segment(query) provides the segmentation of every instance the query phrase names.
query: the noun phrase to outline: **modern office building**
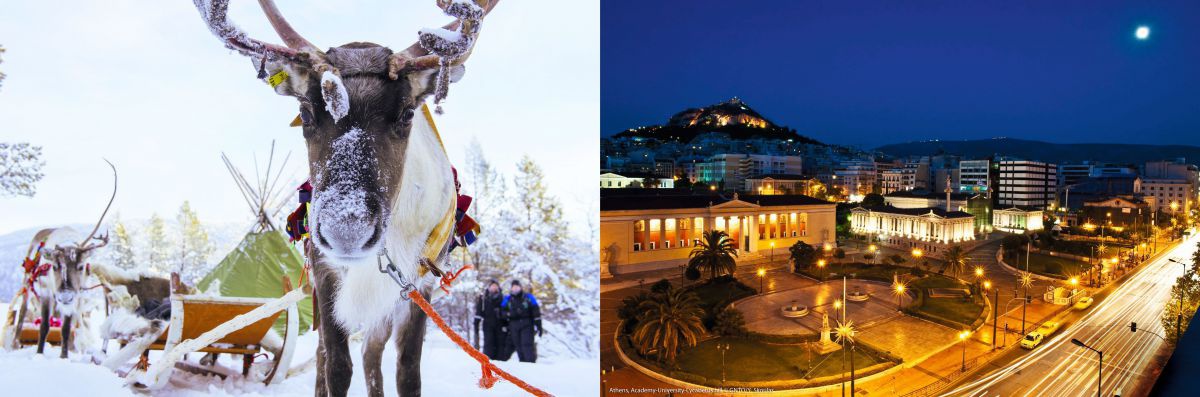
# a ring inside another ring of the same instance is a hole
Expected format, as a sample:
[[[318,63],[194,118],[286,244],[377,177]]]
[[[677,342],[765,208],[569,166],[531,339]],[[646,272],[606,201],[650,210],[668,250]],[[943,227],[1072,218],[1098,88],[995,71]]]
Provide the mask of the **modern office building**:
[[[964,160],[959,162],[959,183],[957,187],[957,192],[970,193],[988,193],[991,180],[989,176],[991,160]]]
[[[1018,207],[1042,209],[1051,209],[1056,203],[1057,181],[1057,168],[1056,164],[1024,160],[1004,160],[999,162],[999,167],[996,194],[997,208]]]
[[[801,174],[803,162],[800,156],[782,156],[747,154],[719,154],[708,157],[705,161],[694,164],[696,180],[705,184],[717,186],[726,191],[734,191],[744,188],[746,179],[755,176],[767,174]]]

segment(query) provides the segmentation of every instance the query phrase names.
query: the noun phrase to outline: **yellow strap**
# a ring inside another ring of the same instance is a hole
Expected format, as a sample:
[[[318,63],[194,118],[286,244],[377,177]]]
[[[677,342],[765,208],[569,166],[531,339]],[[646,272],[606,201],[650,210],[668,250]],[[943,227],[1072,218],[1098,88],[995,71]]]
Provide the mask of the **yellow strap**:
[[[445,152],[444,145],[440,137],[440,133],[434,121],[432,114],[429,109],[427,104],[422,103],[422,111],[434,134],[439,144]]]

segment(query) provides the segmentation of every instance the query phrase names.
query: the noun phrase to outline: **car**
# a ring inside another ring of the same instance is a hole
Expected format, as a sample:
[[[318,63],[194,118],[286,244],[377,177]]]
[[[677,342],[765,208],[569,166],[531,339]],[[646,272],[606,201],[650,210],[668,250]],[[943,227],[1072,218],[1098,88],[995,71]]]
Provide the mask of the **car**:
[[[1079,310],[1083,310],[1088,308],[1093,302],[1093,298],[1089,297],[1083,297],[1078,300],[1074,305],[1074,309]]]
[[[1038,345],[1044,339],[1044,335],[1038,331],[1034,331],[1026,335],[1021,341],[1021,347],[1028,349],[1032,349]]]
[[[1061,324],[1056,321],[1047,321],[1038,328],[1036,332],[1037,332],[1044,336],[1048,336],[1052,334],[1059,329]]]

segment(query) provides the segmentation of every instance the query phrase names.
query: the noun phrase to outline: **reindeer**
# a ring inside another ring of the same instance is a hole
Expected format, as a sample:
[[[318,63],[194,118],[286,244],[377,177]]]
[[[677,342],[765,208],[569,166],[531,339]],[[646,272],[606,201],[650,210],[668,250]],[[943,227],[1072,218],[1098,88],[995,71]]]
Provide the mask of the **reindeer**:
[[[53,290],[39,296],[41,311],[41,320],[37,350],[39,354],[43,353],[46,339],[50,329],[50,320],[52,312],[57,310],[62,317],[61,336],[61,358],[67,358],[71,345],[71,336],[72,323],[80,314],[81,304],[77,298],[84,290],[83,283],[91,273],[86,261],[93,251],[108,244],[109,238],[107,233],[101,236],[95,236],[115,198],[117,186],[117,176],[115,166],[108,162],[114,173],[114,188],[110,200],[96,225],[86,238],[74,244],[60,245],[59,241],[64,241],[74,235],[74,231],[69,228],[46,229],[38,232],[32,244],[36,245],[43,241],[54,244],[53,249],[43,249],[44,256],[51,264],[55,286]],[[18,318],[17,325],[24,319]],[[94,239],[98,244],[92,243]],[[44,240],[38,240],[39,236]]]
[[[313,267],[320,337],[315,395],[345,396],[353,376],[347,334],[365,328],[364,369],[370,396],[383,396],[380,358],[384,345],[394,332],[398,355],[397,390],[401,396],[418,396],[421,390],[420,359],[427,316],[403,295],[414,289],[429,297],[437,277],[452,234],[456,190],[451,165],[438,137],[420,113],[425,99],[433,94],[435,105],[445,98],[448,85],[462,77],[464,64],[477,38],[481,21],[494,7],[497,0],[438,0],[437,5],[456,20],[440,29],[422,29],[416,43],[397,53],[379,44],[356,42],[322,51],[298,34],[279,12],[272,0],[258,0],[262,9],[286,47],[252,39],[227,21],[228,0],[193,0],[211,31],[229,48],[252,58],[260,76],[280,94],[295,97],[299,103],[299,119],[307,145],[314,198],[310,223]]]

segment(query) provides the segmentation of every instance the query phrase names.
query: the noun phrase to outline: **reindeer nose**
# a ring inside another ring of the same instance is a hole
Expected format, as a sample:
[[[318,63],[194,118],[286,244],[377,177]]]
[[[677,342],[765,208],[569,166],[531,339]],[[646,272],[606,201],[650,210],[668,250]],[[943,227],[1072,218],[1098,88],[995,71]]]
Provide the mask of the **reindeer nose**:
[[[365,223],[351,227],[336,224],[332,225],[319,224],[316,235],[318,245],[324,250],[336,256],[345,257],[354,257],[363,256],[373,252],[373,248],[380,242],[382,235],[382,225],[378,222]]]

